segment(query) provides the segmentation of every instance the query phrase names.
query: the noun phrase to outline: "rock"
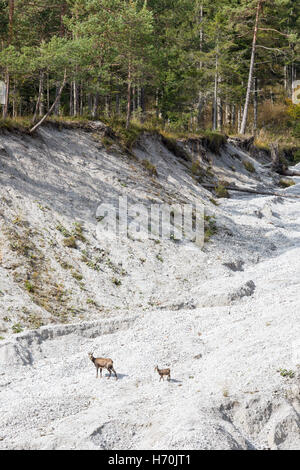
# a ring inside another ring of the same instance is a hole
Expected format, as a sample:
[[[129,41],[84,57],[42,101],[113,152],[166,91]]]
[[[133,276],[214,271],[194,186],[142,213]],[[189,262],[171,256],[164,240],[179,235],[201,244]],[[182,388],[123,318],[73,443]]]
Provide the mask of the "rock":
[[[232,293],[230,297],[232,301],[243,298],[243,297],[247,296],[251,296],[254,292],[256,287],[254,282],[251,280],[247,282],[242,286],[238,289]]]
[[[238,260],[234,262],[224,263],[222,264],[225,266],[232,270],[232,271],[236,272],[240,271],[238,272],[244,271],[243,266],[245,264],[244,261],[240,260]]]
[[[299,450],[300,446],[300,422],[299,417],[295,414],[291,412],[274,425],[268,436],[268,443],[272,451],[273,450],[279,449],[284,450]]]

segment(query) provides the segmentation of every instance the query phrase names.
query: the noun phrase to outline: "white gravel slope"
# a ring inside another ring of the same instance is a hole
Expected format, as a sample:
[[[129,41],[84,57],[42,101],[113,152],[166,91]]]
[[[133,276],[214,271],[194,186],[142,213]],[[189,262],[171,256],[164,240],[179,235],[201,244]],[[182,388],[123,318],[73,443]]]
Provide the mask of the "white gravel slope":
[[[158,143],[148,140],[145,148],[137,150],[138,159],[147,157],[156,164],[161,187],[156,187],[136,164],[119,155],[110,154],[94,146],[91,137],[80,131],[56,131],[45,128],[42,132],[43,143],[24,142],[17,136],[1,136],[2,151],[1,196],[7,200],[3,206],[2,232],[18,215],[39,233],[31,235],[51,260],[55,276],[60,277],[80,315],[66,318],[70,324],[47,325],[54,322],[52,313],[37,305],[11,273],[22,268],[12,266],[13,253],[9,251],[5,236],[1,234],[0,297],[0,315],[3,339],[0,343],[0,449],[300,449],[300,222],[300,200],[271,197],[233,196],[216,207],[209,202],[210,195],[192,180],[180,163]],[[148,199],[204,200],[210,213],[215,215],[219,231],[202,251],[192,244],[156,243],[152,241],[125,240],[122,246],[116,242],[101,248],[109,251],[109,258],[116,267],[120,261],[127,274],[123,277],[112,271],[108,262],[97,272],[81,261],[82,250],[96,250],[94,213],[99,201],[113,194],[127,194],[134,202]],[[74,220],[84,220],[84,233],[90,245],[80,244],[77,250],[66,249],[60,245],[61,233],[56,233],[57,219],[70,230]],[[95,370],[87,355],[92,350],[97,355],[113,358],[119,380],[95,377]],[[88,292],[80,290],[75,280],[53,261],[54,256],[70,260],[82,273]],[[42,317],[45,326],[31,331],[21,315],[24,307]],[[154,367],[171,367],[171,381],[160,382]],[[238,173],[230,176],[252,187],[258,182],[252,177]],[[263,184],[270,186],[271,176],[256,163]],[[23,321],[25,332],[12,335],[11,324]],[[86,307],[86,300],[93,294],[101,309]],[[295,178],[297,186],[281,192],[300,194],[300,178]],[[113,274],[123,279],[119,288],[111,282]],[[293,377],[284,377],[278,372],[280,368],[293,372]],[[50,207],[45,212],[39,205]],[[126,186],[120,187],[119,178]]]

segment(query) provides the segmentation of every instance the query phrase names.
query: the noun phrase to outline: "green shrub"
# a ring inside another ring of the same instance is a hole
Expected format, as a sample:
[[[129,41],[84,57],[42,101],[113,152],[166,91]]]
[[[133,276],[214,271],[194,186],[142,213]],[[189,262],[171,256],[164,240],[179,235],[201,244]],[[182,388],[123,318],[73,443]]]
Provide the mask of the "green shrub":
[[[280,368],[278,372],[279,372],[282,377],[285,377],[294,378],[295,374],[292,370],[289,370]]]
[[[219,198],[230,198],[229,193],[225,185],[221,183],[219,183],[218,186],[215,187],[216,196]]]
[[[34,285],[28,280],[26,280],[25,283],[25,289],[29,292],[31,293],[34,292]]]
[[[18,333],[22,332],[23,330],[22,325],[19,323],[17,323],[12,326],[13,333],[17,334]]]
[[[105,123],[110,126],[119,143],[123,149],[128,151],[131,153],[133,147],[139,138],[143,130],[142,128],[135,124],[131,122],[129,127],[130,128],[126,129],[126,120],[122,118],[116,117],[111,118],[113,119],[104,119]],[[107,144],[111,145],[112,136],[107,136],[105,141],[102,140],[103,145]]]
[[[219,203],[213,198],[208,199],[210,200],[210,202],[216,206],[219,206]]]
[[[222,147],[226,144],[227,140],[226,136],[217,132],[207,131],[204,136],[203,140],[204,146],[205,144],[207,148],[214,153],[219,154]]]
[[[64,246],[68,247],[69,248],[77,248],[76,241],[75,237],[74,236],[70,236],[70,237],[64,239],[63,242]]]
[[[105,136],[103,136],[101,140],[103,145],[104,145],[104,146],[108,151],[111,148],[114,143],[113,139],[109,137]]]
[[[246,170],[251,173],[255,173],[255,171],[256,171],[254,166],[251,162],[247,161],[243,161],[243,164]]]
[[[60,224],[59,223],[56,227],[57,230],[61,233],[62,233],[63,236],[66,237],[66,238],[71,236],[70,232],[63,226]]]
[[[161,133],[161,136],[162,142],[167,149],[177,157],[185,161],[190,161],[190,158],[186,151],[179,145],[178,144],[175,138],[169,137],[164,134]]]
[[[72,235],[74,236],[76,240],[79,240],[83,242],[86,242],[86,239],[83,234],[83,228],[82,223],[78,222],[75,222],[74,225],[74,230],[72,231]]]
[[[142,164],[151,176],[158,176],[157,170],[154,164],[153,164],[148,160],[146,159],[142,161]]]
[[[300,139],[300,122],[297,122],[294,126],[294,128],[292,132],[293,137],[297,138],[295,139]]]
[[[71,273],[73,278],[79,281],[81,281],[83,278],[82,274],[78,273],[80,272],[74,271]]]
[[[295,182],[292,180],[285,179],[281,179],[279,182],[279,186],[283,188],[287,188],[295,185]]]
[[[300,150],[297,150],[294,155],[293,157],[295,164],[300,163]]]
[[[215,218],[216,217],[212,216],[205,215],[204,218],[204,242],[208,242],[212,236],[216,234],[217,232],[217,228]]]

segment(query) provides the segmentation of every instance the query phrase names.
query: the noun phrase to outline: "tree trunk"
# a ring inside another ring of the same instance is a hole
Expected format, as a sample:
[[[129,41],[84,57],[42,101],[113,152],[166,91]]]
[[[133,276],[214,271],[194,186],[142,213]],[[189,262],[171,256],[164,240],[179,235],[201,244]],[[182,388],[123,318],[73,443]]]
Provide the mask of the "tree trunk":
[[[155,101],[155,107],[156,119],[160,118],[159,117],[159,90],[160,89],[156,88]]]
[[[115,110],[116,114],[119,115],[120,113],[120,101],[121,97],[119,91],[116,95]]]
[[[74,111],[73,104],[73,81],[71,81],[70,86],[69,103],[69,115],[72,116]]]
[[[5,95],[5,103],[3,107],[3,118],[6,119],[8,114],[9,99],[10,81],[10,76],[8,70],[5,75],[6,92]]]
[[[200,127],[203,122],[203,116],[204,98],[203,93],[200,89],[198,95],[197,118],[197,122]],[[203,50],[203,4],[200,5],[199,16],[199,50],[201,54]],[[201,71],[203,66],[203,63],[201,59],[199,66],[199,70]]]
[[[254,80],[254,86],[253,105],[254,110],[253,123],[253,134],[255,135],[257,131],[258,117],[258,81],[256,77]]]
[[[145,90],[143,86],[141,88],[141,117],[142,123],[145,120],[146,116],[145,98]]]
[[[129,63],[128,72],[128,78],[127,97],[127,112],[126,125],[126,129],[128,129],[130,124],[131,114],[131,98],[132,92],[131,73],[131,66]]]
[[[9,10],[8,27],[8,45],[10,45],[12,41],[13,37],[13,30],[14,12],[15,4],[14,0],[9,0],[8,5]],[[4,120],[7,117],[8,113],[9,103],[10,81],[10,77],[8,69],[6,70],[5,79],[6,86],[5,103],[3,109],[3,116]]]
[[[57,82],[56,87],[56,95],[55,95],[56,97],[54,102],[55,102],[54,110],[54,114],[58,116],[59,115],[60,103],[59,85]]]
[[[231,117],[232,125],[233,129],[235,129],[236,123],[236,106],[234,105],[232,105],[231,110]]]
[[[262,6],[263,0],[258,0],[256,12],[256,17],[254,31],[252,47],[251,58],[249,72],[248,83],[245,103],[243,115],[240,132],[243,136],[246,132],[246,128],[250,98],[252,84],[255,60],[256,47],[258,28],[260,12]]]
[[[218,105],[218,58],[216,55],[216,70],[215,74],[214,91],[213,110],[213,126],[212,126],[214,131],[217,130],[217,125],[218,125],[217,121],[218,113],[217,109]]]
[[[14,81],[13,92],[13,101],[12,99],[13,112],[12,114],[13,118],[16,118],[17,114],[16,96],[16,84]]]
[[[44,74],[42,71],[40,75],[39,88],[39,116],[43,116],[44,112]]]
[[[36,119],[38,112],[40,117],[42,115],[41,112],[43,109],[43,102],[42,104],[43,98],[43,74],[41,71],[39,81],[39,86],[38,97],[32,121],[32,123],[34,123]]]
[[[228,186],[225,188],[229,191],[233,191],[247,193],[258,195],[276,196],[286,198],[293,198],[300,199],[300,195],[288,194],[280,193],[271,191],[257,190],[252,189],[248,188],[236,187]],[[209,189],[214,189],[217,187],[216,186],[212,184],[207,184],[205,183],[201,185],[204,186],[202,187]]]
[[[73,116],[76,117],[78,113],[79,109],[79,104],[78,91],[78,87],[76,82],[74,79],[73,84]]]
[[[97,116],[99,100],[99,94],[97,91],[96,94],[94,97],[93,108],[92,113],[92,117],[95,118]]]
[[[30,129],[30,133],[33,133],[47,118],[55,108],[57,104],[58,100],[59,101],[66,82],[67,75],[65,69],[63,81],[61,85],[55,100],[52,105],[48,111],[40,121],[34,126]]]
[[[47,111],[49,111],[50,105],[50,89],[49,78],[49,74],[47,74]]]
[[[288,93],[288,70],[287,65],[284,65],[284,88],[286,93]]]
[[[80,86],[80,116],[84,115],[83,114],[84,100],[84,96],[83,85],[81,81]]]

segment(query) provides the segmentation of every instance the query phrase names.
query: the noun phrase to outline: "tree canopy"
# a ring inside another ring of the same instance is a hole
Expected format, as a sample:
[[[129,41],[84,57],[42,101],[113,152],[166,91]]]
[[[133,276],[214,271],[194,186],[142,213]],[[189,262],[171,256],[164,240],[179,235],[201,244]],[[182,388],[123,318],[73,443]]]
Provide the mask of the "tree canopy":
[[[3,112],[5,116],[42,115],[49,109],[56,98],[65,75],[65,85],[54,109],[55,114],[78,116],[123,116],[128,126],[132,118],[156,120],[171,127],[196,131],[202,128],[239,132],[244,123],[250,133],[257,128],[257,109],[263,109],[266,103],[287,103],[291,107],[292,86],[299,70],[299,3],[292,0],[184,0],[31,0],[0,0],[0,79],[7,83],[7,102]]]

